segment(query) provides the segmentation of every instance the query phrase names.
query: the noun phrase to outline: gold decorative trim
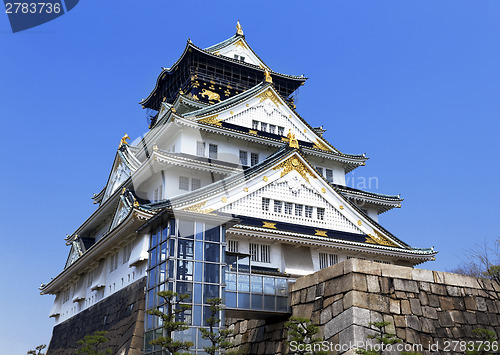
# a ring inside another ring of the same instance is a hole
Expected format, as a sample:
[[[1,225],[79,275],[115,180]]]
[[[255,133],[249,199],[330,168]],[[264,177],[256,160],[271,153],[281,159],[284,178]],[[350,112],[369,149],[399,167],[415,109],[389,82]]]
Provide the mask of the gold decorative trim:
[[[321,191],[322,193],[326,193],[326,189],[324,188],[322,188]]]
[[[257,135],[258,132],[255,130],[249,130],[248,133],[252,134]]]
[[[126,132],[123,137],[122,136],[119,146],[120,149],[123,145],[128,145],[127,139],[128,140],[130,140],[130,138]]]
[[[227,203],[227,196],[226,198],[225,196],[221,198],[221,200],[223,203]]]
[[[267,182],[268,181],[268,177],[266,176],[264,176],[263,179],[263,181]]]
[[[315,235],[318,236],[328,237],[327,232],[328,231],[318,230],[314,230],[316,231]]]
[[[202,89],[202,90],[201,96],[203,97],[207,96],[208,101],[209,100],[216,101],[220,101],[220,95],[212,91],[206,89]]]
[[[217,114],[212,116],[206,117],[198,121],[201,122],[206,123],[219,126],[222,126],[222,120],[217,118],[219,115]]]
[[[373,230],[376,236],[369,234],[365,241],[367,243],[383,245],[388,246],[393,246],[397,247],[398,246],[380,233],[374,229]]]
[[[339,207],[340,210],[343,210],[344,208],[343,204],[342,206],[341,204]]]
[[[315,179],[316,178],[311,170],[295,156],[293,156],[272,168],[275,170],[284,169],[281,173],[280,177],[282,177],[290,172],[294,170],[298,172],[307,182],[310,182],[307,175],[309,175]]]
[[[140,206],[137,200],[135,200],[133,204],[134,207],[139,207]]]
[[[262,227],[268,228],[277,229],[276,226],[276,222],[272,223],[273,222],[262,221],[263,225]]]
[[[207,214],[213,214],[211,213],[215,210],[213,209],[204,209],[202,208],[206,205],[206,201],[204,201],[188,207],[187,207],[183,209],[185,211],[198,213]]]
[[[270,99],[278,108],[281,103],[279,99],[269,87],[267,90],[263,92],[256,96],[257,98],[261,98],[260,99],[259,103],[265,101],[263,100]]]
[[[238,19],[236,26],[236,30],[237,30],[236,34],[239,35],[243,36],[244,35],[241,24],[240,23]]]
[[[244,192],[248,192],[248,190],[249,192],[248,187],[244,187],[243,190]]]
[[[247,49],[247,47],[244,42],[240,39],[234,43],[236,45],[234,46],[239,46],[245,49]]]
[[[265,70],[265,82],[272,83],[272,81],[273,83],[272,78],[268,70],[266,68]]]
[[[319,141],[319,139],[316,139],[316,141],[313,145],[313,149],[314,148],[326,151],[330,151],[330,149],[324,144]]]
[[[295,138],[295,134],[293,134],[291,133],[291,129],[289,129],[289,131],[287,135],[289,146],[293,148],[299,148],[298,140]]]
[[[233,115],[233,111],[230,111],[230,114]]]
[[[359,219],[357,223],[359,227],[360,226],[362,225],[362,221],[360,220]]]

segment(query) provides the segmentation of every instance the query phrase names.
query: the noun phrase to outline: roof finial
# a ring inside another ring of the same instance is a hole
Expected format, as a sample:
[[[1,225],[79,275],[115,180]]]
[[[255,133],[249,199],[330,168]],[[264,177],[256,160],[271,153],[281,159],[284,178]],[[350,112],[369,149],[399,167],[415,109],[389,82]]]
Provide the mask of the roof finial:
[[[242,26],[240,24],[239,20],[237,21],[236,30],[237,28],[236,34],[242,36],[244,35],[242,28]]]
[[[131,138],[128,136],[129,135],[125,133],[125,134],[121,139],[119,147],[120,148],[124,145],[128,145],[127,139],[128,140]]]
[[[265,69],[265,82],[272,83],[272,78],[268,70],[269,69]]]
[[[291,133],[291,129],[289,129],[289,131],[287,135],[288,140],[289,138],[289,142],[288,142],[290,147],[299,149],[299,146],[298,141],[295,137],[295,136],[296,135]]]

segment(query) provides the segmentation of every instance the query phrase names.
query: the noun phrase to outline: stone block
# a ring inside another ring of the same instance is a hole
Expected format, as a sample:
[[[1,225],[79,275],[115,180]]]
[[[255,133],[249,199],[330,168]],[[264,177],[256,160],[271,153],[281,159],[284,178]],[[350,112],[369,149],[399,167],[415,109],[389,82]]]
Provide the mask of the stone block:
[[[402,300],[401,303],[401,312],[403,315],[407,315],[412,313],[410,308],[410,304],[408,300]]]
[[[300,304],[293,307],[292,308],[292,315],[295,316],[307,318],[311,318],[313,310],[313,304],[311,303],[309,304]]]
[[[430,319],[426,318],[422,318],[421,321],[421,331],[425,333],[431,334],[435,334],[436,329],[434,321]]]
[[[486,303],[485,298],[481,297],[477,297],[476,300],[477,310],[482,311],[487,311],[487,307]]]
[[[463,292],[461,288],[452,286],[446,286],[446,288],[448,295],[455,297],[458,297],[463,296]]]
[[[368,292],[376,293],[380,293],[380,289],[379,280],[378,282],[379,277],[374,275],[366,275],[366,280],[367,284]]]
[[[308,287],[312,285],[325,282],[334,279],[343,275],[344,273],[344,262],[340,262],[340,263],[335,264],[327,268],[322,269],[315,273],[315,282],[311,283],[304,287]]]
[[[396,336],[404,341],[406,340],[406,332],[405,328],[396,328]]]
[[[388,294],[393,292],[393,286],[392,279],[385,277],[383,277],[379,279],[379,280],[381,291],[381,293]]]
[[[499,320],[499,316],[496,314],[492,313],[488,313],[489,323],[490,326],[496,326],[500,325]]]
[[[417,331],[410,329],[407,328],[406,331],[406,342],[410,344],[420,344],[421,342],[420,337]]]
[[[421,329],[421,325],[419,320],[417,316],[413,315],[406,315],[406,321],[407,327],[408,327],[417,331],[420,331]]]
[[[412,279],[416,281],[433,282],[434,282],[434,277],[432,271],[428,270],[414,268],[413,270],[412,268]]]
[[[357,273],[369,275],[374,275],[381,276],[381,265],[384,265],[379,263],[362,260],[354,258],[355,259],[350,259],[345,262],[344,267],[344,274],[353,273]]]
[[[373,340],[368,338],[368,336],[378,335],[373,330],[356,325],[352,325],[340,332],[339,337],[339,344],[348,344],[357,342],[362,340],[366,343],[374,344]],[[345,355],[350,354],[347,352],[342,354]],[[351,354],[355,354],[353,351]]]
[[[338,300],[331,305],[331,310],[332,318],[336,316],[344,311],[343,302],[343,300]]]
[[[355,307],[351,307],[325,324],[324,329],[324,338],[327,339],[340,332],[348,327],[352,326],[353,324],[368,327],[368,323],[370,322],[370,311],[366,309]]]
[[[478,325],[479,325],[482,327],[489,325],[489,321],[490,321],[488,316],[487,313],[478,311],[477,313],[476,311],[476,317]]]
[[[389,299],[389,310],[391,314],[400,314],[401,312],[400,300]]]
[[[486,303],[488,311],[494,313],[498,313],[498,310],[495,302],[493,301],[495,300],[487,299],[486,298]]]
[[[383,316],[382,314],[377,312],[371,311],[370,314],[370,323],[375,323],[384,321],[383,320]],[[377,329],[372,325],[371,328],[373,329]]]
[[[383,321],[389,323],[385,328],[386,333],[395,334],[396,332],[395,324],[393,316],[389,315],[384,315],[383,317]]]
[[[452,298],[448,297],[439,297],[440,305],[441,309],[446,311],[454,309],[454,303]]]
[[[308,288],[307,287],[307,291],[305,301],[307,303],[312,302],[315,300],[316,296],[316,286],[312,286]],[[306,290],[302,290],[303,293]]]
[[[430,283],[426,282],[418,282],[418,283],[420,290],[427,292],[430,292],[431,290]]]
[[[414,298],[409,300],[412,313],[415,315],[419,316],[422,315],[422,311],[421,306],[419,299]]]
[[[444,279],[444,283],[448,285],[454,286],[465,287],[469,287],[478,289],[481,287],[480,286],[476,278],[471,277],[463,275],[451,273],[441,273]]]
[[[428,294],[428,296],[429,306],[434,307],[438,307],[440,306],[439,297],[433,294]]]
[[[326,323],[332,319],[333,318],[332,315],[331,307],[327,307],[320,312],[320,324],[322,325]]]
[[[393,316],[394,320],[395,326],[401,328],[405,328],[406,326],[406,321],[405,316],[401,316],[395,315]]]
[[[427,318],[434,319],[438,319],[437,312],[435,308],[426,306],[423,306],[422,309],[422,315]]]
[[[431,284],[431,291],[433,294],[442,295],[447,295],[446,287],[440,284]]]
[[[394,279],[394,289],[397,291],[403,291],[407,292],[418,293],[419,291],[418,285],[416,281],[399,279],[395,278],[397,279]]]
[[[441,327],[449,327],[454,326],[454,323],[449,312],[445,311],[441,311],[439,312],[438,313],[438,320]]]
[[[452,310],[451,312],[450,310],[450,315],[453,321],[453,322],[463,324],[461,323],[465,323],[465,319],[462,312],[457,310]]]
[[[381,268],[382,276],[388,277],[395,278],[410,280],[412,279],[412,272],[413,268],[403,266],[399,266],[387,264],[380,264]]]
[[[300,303],[305,304],[303,303],[308,303],[306,302],[307,296],[307,289],[302,289],[300,292],[301,296],[300,297]]]
[[[419,301],[420,299],[420,304],[423,306],[425,306],[429,304],[428,299],[427,293],[423,291],[421,291],[418,295]]]
[[[455,297],[453,301],[454,301],[454,306],[456,310],[459,310],[464,311],[465,309],[465,305],[463,297]]]
[[[377,294],[368,294],[369,309],[375,311],[383,313],[389,313],[389,298],[385,296]]]
[[[325,286],[324,282],[317,284],[316,287],[316,298],[318,297],[322,297],[324,293],[324,286]]]
[[[397,299],[408,299],[406,292],[400,291],[395,291],[394,294]]]
[[[292,292],[291,295],[291,301],[290,301],[292,306],[300,303],[300,295],[301,295],[300,291],[298,292]]]
[[[468,323],[466,324],[475,325],[477,324],[477,320],[475,312],[473,312],[467,311],[463,313],[465,320]]]
[[[346,310],[352,306],[366,308],[368,307],[368,294],[364,292],[354,291],[350,291],[344,296],[343,301],[343,308]]]

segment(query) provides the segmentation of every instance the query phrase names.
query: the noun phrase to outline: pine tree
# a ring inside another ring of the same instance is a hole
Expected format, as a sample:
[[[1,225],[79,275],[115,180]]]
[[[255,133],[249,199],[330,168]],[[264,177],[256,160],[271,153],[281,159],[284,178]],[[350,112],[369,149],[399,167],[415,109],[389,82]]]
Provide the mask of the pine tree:
[[[232,343],[228,341],[229,336],[231,336],[232,332],[231,330],[218,328],[220,329],[218,331],[213,328],[218,327],[221,321],[218,317],[218,313],[223,309],[223,300],[220,298],[214,298],[210,299],[207,299],[206,303],[209,304],[209,308],[211,312],[210,317],[205,321],[210,328],[201,328],[199,329],[202,334],[202,338],[209,339],[212,345],[207,347],[203,347],[207,354],[211,355],[215,355],[217,351],[222,351],[226,350],[231,347],[232,347]]]
[[[35,350],[30,350],[26,353],[29,355],[44,355],[47,353],[42,353],[42,350],[46,348],[46,345],[43,344],[36,347]]]
[[[295,345],[302,345],[295,351],[289,354],[308,354],[325,355],[329,352],[323,351],[313,351],[321,346],[322,339],[314,336],[319,332],[319,328],[310,321],[309,319],[300,317],[290,317],[288,321],[284,324],[289,333],[288,345],[294,344]]]
[[[496,354],[498,353],[496,345],[497,338],[496,333],[490,330],[480,328],[478,329],[474,329],[473,332],[476,337],[479,341],[475,343],[472,350],[467,350],[465,354],[474,355],[483,355]]]
[[[183,301],[190,297],[188,294],[180,295],[172,291],[161,291],[157,294],[165,300],[167,309],[165,313],[157,309],[153,309],[148,311],[149,314],[162,318],[162,325],[164,330],[163,335],[150,342],[153,345],[158,345],[172,354],[175,355],[179,354],[179,350],[188,350],[193,344],[193,342],[187,341],[177,341],[173,339],[173,332],[177,332],[186,330],[189,328],[185,322],[177,321],[178,316],[183,314],[187,310],[191,309],[191,305],[182,304]]]
[[[371,322],[373,323],[368,323],[378,329],[377,332],[379,333],[376,335],[368,335],[367,337],[370,339],[375,339],[379,345],[378,350],[371,350],[357,349],[356,352],[357,354],[368,355],[376,355],[384,353],[384,347],[403,342],[396,335],[392,333],[388,333],[385,331],[385,327],[392,323],[388,322]],[[401,352],[402,355],[420,355],[422,354],[411,352]]]
[[[107,355],[112,353],[112,350],[108,348],[103,351],[99,351],[100,345],[105,343],[109,340],[105,335],[109,332],[105,331],[97,331],[90,335],[85,336],[83,339],[77,341],[77,343],[81,345],[80,349],[76,350],[76,354],[99,355]]]

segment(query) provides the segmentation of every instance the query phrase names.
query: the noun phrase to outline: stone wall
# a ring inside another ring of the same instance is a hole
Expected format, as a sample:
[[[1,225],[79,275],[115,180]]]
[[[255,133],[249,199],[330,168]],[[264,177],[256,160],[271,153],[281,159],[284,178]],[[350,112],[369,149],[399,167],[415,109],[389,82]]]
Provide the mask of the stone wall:
[[[73,355],[78,346],[77,341],[81,339],[86,335],[90,335],[97,331],[109,331],[106,336],[109,340],[105,346],[112,349],[112,354],[125,355],[137,355],[142,354],[143,346],[145,295],[144,290],[146,277],[135,282],[129,286],[108,297],[104,300],[73,317],[54,327],[51,341],[46,355]]]
[[[474,339],[472,331],[478,328],[485,328],[500,334],[499,312],[500,308],[500,287],[494,283],[460,275],[384,264],[355,259],[351,259],[310,275],[299,278],[291,290],[292,315],[310,318],[314,324],[319,325],[324,340],[339,345],[366,339],[367,335],[374,334],[374,328],[368,323],[382,321],[390,322],[387,331],[393,332],[407,344],[422,344],[426,353],[449,353],[463,354],[463,351],[445,351],[446,341]],[[344,348],[338,353],[355,353]]]

